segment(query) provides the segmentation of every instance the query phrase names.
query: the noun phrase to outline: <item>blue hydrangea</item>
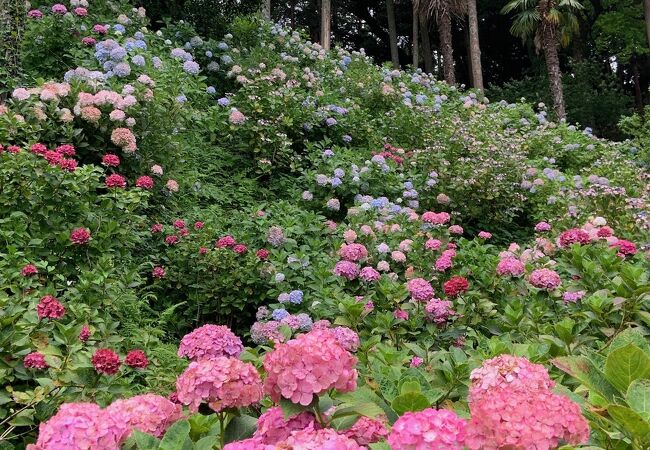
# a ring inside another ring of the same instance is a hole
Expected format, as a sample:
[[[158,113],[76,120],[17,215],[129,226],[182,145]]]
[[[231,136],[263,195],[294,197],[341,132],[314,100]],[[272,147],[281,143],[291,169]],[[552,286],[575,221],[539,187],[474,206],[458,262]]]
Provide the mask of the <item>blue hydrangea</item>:
[[[176,97],[176,101],[179,103],[185,103],[187,101],[187,97],[183,94],[181,94]]]
[[[126,77],[130,75],[131,71],[131,68],[129,64],[125,62],[121,62],[121,63],[116,64],[114,68],[112,70],[115,75],[120,78]]]
[[[127,55],[127,51],[125,48],[121,47],[117,47],[113,49],[112,49],[110,53],[110,58],[114,61],[119,62],[123,60]]]
[[[311,318],[305,313],[300,313],[295,316],[298,322],[300,330],[304,331],[308,331],[312,328],[313,322]]]
[[[334,152],[330,149],[325,149],[322,154],[326,158],[334,156]]]
[[[206,89],[206,92],[211,95],[216,93],[216,89],[212,86],[208,86]]]
[[[284,309],[280,308],[273,311],[272,316],[273,320],[279,321],[289,316],[289,312]]]
[[[228,65],[232,63],[233,62],[232,58],[228,55],[222,55],[220,59],[223,64]]]
[[[223,51],[228,50],[228,44],[227,44],[224,42],[219,42],[217,46],[219,49]]]
[[[289,294],[289,301],[294,304],[301,304],[303,299],[303,292],[300,290],[292,290]]]
[[[193,61],[185,61],[183,65],[183,70],[188,73],[192,75],[196,75],[200,72],[200,68],[199,64]]]
[[[131,60],[133,64],[139,67],[141,67],[145,65],[145,60],[143,56],[141,55],[135,55]]]
[[[158,57],[156,56],[152,58],[152,63],[154,67],[154,68],[159,69],[162,67],[162,60]]]
[[[124,26],[120,24],[116,24],[112,26],[112,28],[116,33],[120,34],[124,34],[126,30]]]
[[[285,276],[284,274],[280,272],[281,273],[277,273],[274,278],[277,283],[283,282],[285,280]]]
[[[342,180],[340,178],[336,177],[334,177],[333,179],[332,177],[331,183],[332,187],[337,187],[341,185],[342,184]]]
[[[205,56],[209,58],[212,58],[213,57],[213,53],[210,51],[208,49],[205,53]]]
[[[327,126],[331,127],[337,124],[337,120],[334,118],[331,117],[327,118],[325,122]]]
[[[225,97],[221,97],[223,98],[219,98],[217,102],[219,106],[223,106],[224,107],[229,105],[230,103],[229,99]]]
[[[342,138],[344,142],[348,143],[352,141],[352,136],[348,135],[344,135]]]
[[[134,38],[140,40],[144,39],[144,34],[142,32],[138,31],[134,33]]]

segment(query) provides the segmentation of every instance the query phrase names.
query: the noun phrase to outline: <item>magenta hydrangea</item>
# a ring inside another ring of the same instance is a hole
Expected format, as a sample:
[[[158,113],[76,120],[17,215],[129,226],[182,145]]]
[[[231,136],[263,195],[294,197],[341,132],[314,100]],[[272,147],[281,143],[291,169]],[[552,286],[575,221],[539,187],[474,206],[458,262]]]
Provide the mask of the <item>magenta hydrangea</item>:
[[[117,400],[107,407],[105,411],[115,423],[122,424],[125,432],[120,439],[122,441],[126,440],[133,430],[137,429],[145,433],[151,434],[160,438],[173,423],[183,418],[182,407],[161,396],[153,394],[144,394],[125,399]]]
[[[537,288],[551,291],[556,289],[560,286],[561,282],[561,278],[555,271],[545,268],[537,269],[532,272],[529,278],[530,284]]]
[[[345,349],[351,352],[355,352],[358,348],[360,344],[360,339],[357,333],[351,329],[343,326],[339,326],[329,330],[341,346]]]
[[[359,276],[360,279],[365,282],[370,282],[379,281],[381,278],[381,274],[375,269],[372,267],[368,266],[361,269]]]
[[[452,302],[447,300],[442,300],[434,298],[427,302],[425,306],[425,319],[439,325],[443,324],[450,320],[456,313],[453,308]]]
[[[349,244],[343,244],[339,250],[339,256],[343,259],[348,261],[357,262],[361,261],[368,257],[368,252],[366,248],[363,244],[353,243]]]
[[[387,423],[385,418],[376,418],[360,417],[354,425],[343,433],[347,437],[357,442],[357,444],[365,446],[369,444],[378,442],[383,440],[388,436]]]
[[[501,259],[497,265],[496,271],[498,275],[502,276],[506,276],[517,277],[523,275],[525,271],[525,266],[523,262],[516,258],[512,257],[506,257]]]
[[[178,401],[189,406],[191,411],[196,412],[201,404],[205,403],[213,410],[218,412],[227,408],[234,408],[245,407],[260,401],[263,395],[261,380],[259,374],[253,365],[234,358],[218,356],[191,362],[187,369],[177,378],[176,384]]]
[[[182,339],[178,351],[178,356],[196,360],[204,358],[224,356],[229,357],[239,357],[244,348],[240,338],[235,335],[227,326],[222,325],[206,324],[185,335]]]
[[[283,398],[302,405],[310,405],[314,395],[318,395],[333,388],[341,392],[347,392],[355,389],[358,375],[355,367],[357,359],[343,347],[329,330],[317,329],[301,335],[283,344],[279,344],[272,352],[266,354],[264,361],[264,368],[267,374],[264,384],[265,392],[270,395],[273,401],[278,402]]]
[[[426,301],[431,299],[434,295],[434,290],[430,283],[426,280],[422,278],[416,278],[408,281],[406,285],[408,291],[412,299],[418,301]]]
[[[354,280],[359,276],[360,272],[359,266],[355,263],[347,260],[343,260],[336,263],[333,271],[335,275],[340,276],[349,280]]]
[[[304,412],[285,419],[283,410],[279,407],[272,407],[260,416],[257,423],[257,427],[253,437],[264,444],[275,444],[288,438],[293,431],[304,429],[310,425],[314,424],[315,418],[313,414],[309,412]]]
[[[430,408],[419,412],[407,412],[396,421],[388,438],[388,442],[393,450],[462,450],[465,436],[466,421],[458,416],[453,412],[445,409],[437,410]]]
[[[582,229],[574,228],[565,231],[561,233],[558,239],[558,245],[563,248],[568,247],[574,244],[578,244],[583,245],[588,244],[592,241],[588,233]]]

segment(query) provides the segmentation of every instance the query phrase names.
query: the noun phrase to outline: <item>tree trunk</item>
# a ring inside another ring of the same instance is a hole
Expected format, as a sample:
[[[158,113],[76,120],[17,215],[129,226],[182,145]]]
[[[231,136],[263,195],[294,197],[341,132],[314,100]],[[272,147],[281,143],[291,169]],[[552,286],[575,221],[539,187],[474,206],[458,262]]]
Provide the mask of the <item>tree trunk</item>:
[[[566,115],[563,94],[560,65],[558,53],[558,41],[554,27],[542,20],[542,43],[549,80],[550,89],[554,105],[554,109],[558,120],[565,119]]]
[[[429,33],[429,21],[425,14],[420,14],[420,28],[422,44],[422,48],[425,72],[429,73],[433,73],[433,65],[432,52]]]
[[[7,74],[11,76],[16,76],[20,72],[21,64],[20,50],[24,29],[26,13],[24,0],[0,0],[0,58],[3,58],[3,66]],[[6,88],[5,83],[0,81],[0,88]]]
[[[640,81],[640,74],[638,62],[637,58],[633,56],[632,61],[632,77],[634,85],[635,101],[635,106],[638,111],[641,112],[643,111],[642,93]]]
[[[322,0],[321,15],[321,43],[322,47],[326,50],[330,50],[331,40],[331,0]]]
[[[262,15],[263,19],[267,21],[271,21],[271,0],[263,0],[262,5]]]
[[[650,0],[644,0],[644,6],[645,20],[646,32],[649,45],[650,45]]]
[[[478,21],[476,0],[467,0],[468,20],[469,29],[470,51],[470,58],[473,87],[482,91],[484,88],[481,61],[481,53],[479,39]]]
[[[417,6],[418,6],[416,1],[413,1],[412,16],[412,41],[413,64],[415,70],[419,67],[419,12]]]
[[[450,85],[454,85],[456,82],[454,67],[452,37],[452,21],[450,13],[447,11],[443,11],[438,18],[438,28],[440,44],[440,49],[442,54],[444,79]]]
[[[395,69],[400,67],[398,50],[397,41],[397,32],[395,16],[395,9],[394,0],[386,0],[387,18],[388,22],[389,34],[391,57],[392,63]]]

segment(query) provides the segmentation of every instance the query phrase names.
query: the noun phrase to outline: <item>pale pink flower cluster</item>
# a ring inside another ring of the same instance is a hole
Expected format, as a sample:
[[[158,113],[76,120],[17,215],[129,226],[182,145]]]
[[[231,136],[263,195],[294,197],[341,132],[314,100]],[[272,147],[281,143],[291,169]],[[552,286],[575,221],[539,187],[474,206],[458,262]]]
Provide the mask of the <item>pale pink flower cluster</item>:
[[[537,288],[546,290],[551,291],[556,289],[560,286],[561,282],[561,278],[555,271],[545,268],[534,270],[530,275],[529,280],[530,284]]]
[[[312,426],[299,431],[295,431],[284,441],[278,444],[275,448],[281,448],[307,450],[363,450],[366,448],[360,446],[353,440],[341,434],[330,428],[322,429],[317,429]]]
[[[391,259],[396,262],[401,263],[406,261],[406,256],[403,252],[399,251],[392,251],[391,254]]]
[[[368,266],[361,269],[359,276],[360,279],[365,282],[370,282],[379,281],[381,278],[381,274],[376,270],[372,267]]]
[[[427,301],[433,298],[434,294],[434,290],[430,283],[426,280],[422,278],[416,278],[408,281],[406,284],[407,289],[412,299],[416,301]]]
[[[368,252],[366,248],[363,244],[352,243],[350,244],[343,244],[339,250],[339,256],[343,259],[348,261],[357,262],[366,259],[368,256]]]
[[[135,152],[137,148],[136,141],[136,137],[130,129],[126,128],[115,128],[111,133],[111,142],[117,146],[123,148],[121,149],[127,153],[131,153]]]
[[[360,339],[357,333],[351,329],[347,327],[342,326],[338,326],[329,330],[341,346],[346,350],[351,352],[355,352],[358,348],[360,344]]]
[[[252,438],[259,440],[262,444],[275,444],[288,438],[294,430],[301,430],[314,423],[315,418],[313,414],[309,412],[303,412],[285,420],[283,410],[279,407],[272,407],[260,416],[257,423],[257,428]]]
[[[350,229],[349,229],[345,231],[344,230],[343,237],[346,243],[350,244],[354,242],[357,238],[357,234],[354,230]]]
[[[301,335],[283,344],[279,344],[274,350],[266,355],[264,361],[264,368],[267,374],[264,384],[265,392],[270,395],[273,401],[278,402],[281,397],[302,405],[310,405],[314,395],[318,395],[330,389],[334,388],[341,392],[347,392],[355,389],[358,374],[355,368],[357,359],[343,347],[329,330],[318,329]]]
[[[430,250],[436,250],[440,249],[442,243],[440,240],[436,239],[428,239],[425,243],[425,249]]]
[[[192,360],[198,360],[204,358],[219,357],[221,356],[238,358],[244,349],[241,339],[237,336],[226,326],[222,325],[206,324],[194,330],[183,337],[179,346],[178,353],[178,357],[186,357]]]
[[[396,421],[388,438],[388,443],[393,450],[462,450],[465,436],[466,421],[458,416],[452,411],[444,409],[437,410],[430,408],[419,412],[407,412]]]
[[[344,432],[344,435],[355,441],[360,445],[366,445],[384,440],[388,435],[387,424],[385,418],[376,418],[360,417],[354,425]]]
[[[114,402],[103,411],[111,417],[113,422],[120,424],[126,430],[120,440],[127,440],[133,429],[137,429],[145,433],[151,434],[157,437],[162,437],[168,427],[177,421],[183,418],[182,407],[161,396],[152,394],[144,394],[125,399],[121,399]]]
[[[448,222],[452,218],[449,214],[445,212],[437,213],[429,211],[423,213],[421,218],[423,222],[434,225],[442,225]]]
[[[451,301],[432,298],[434,299],[429,300],[425,306],[425,319],[440,325],[445,323],[457,313],[453,309],[453,305]]]
[[[517,277],[522,275],[525,271],[525,265],[519,259],[512,257],[507,257],[502,259],[501,259],[497,265],[496,270],[497,274],[501,276],[508,276]]]
[[[253,365],[234,358],[222,357],[215,357],[191,362],[187,369],[177,378],[176,384],[178,400],[189,407],[191,411],[196,412],[202,403],[206,403],[213,410],[217,412],[227,408],[236,408],[249,406],[260,401],[263,395],[261,380],[259,374]]]

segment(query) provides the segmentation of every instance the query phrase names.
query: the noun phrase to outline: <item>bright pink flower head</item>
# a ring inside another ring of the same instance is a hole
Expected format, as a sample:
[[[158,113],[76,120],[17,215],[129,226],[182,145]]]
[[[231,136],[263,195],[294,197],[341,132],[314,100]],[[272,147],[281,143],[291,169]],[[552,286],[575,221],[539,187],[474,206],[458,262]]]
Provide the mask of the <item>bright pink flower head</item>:
[[[126,179],[122,176],[118,174],[112,174],[107,177],[106,176],[105,184],[107,188],[111,189],[118,188],[122,188],[122,189],[126,187]]]
[[[537,269],[532,272],[529,278],[530,284],[537,288],[541,289],[545,289],[550,291],[554,290],[559,287],[561,283],[561,279],[559,275],[554,271],[546,268]]]
[[[436,250],[440,249],[441,245],[442,244],[440,240],[434,239],[428,239],[425,244],[425,248],[428,250]]]
[[[430,283],[426,280],[422,278],[416,278],[408,281],[406,285],[408,291],[412,299],[418,301],[426,301],[431,299],[434,295],[434,290]]]
[[[231,236],[229,235],[225,235],[227,236],[220,237],[217,241],[215,245],[216,248],[228,248],[233,247],[237,244],[236,243],[235,239]]]
[[[89,325],[84,324],[80,332],[79,336],[79,340],[84,343],[90,338],[91,334],[90,330],[88,326]]]
[[[396,421],[388,438],[388,443],[393,450],[427,450],[431,449],[442,450],[462,450],[465,436],[466,421],[458,416],[452,411],[444,409],[437,410],[431,408],[418,412],[407,412]]]
[[[409,364],[409,367],[414,368],[419,367],[423,364],[424,360],[420,357],[416,356],[413,356]]]
[[[105,34],[108,32],[108,28],[106,26],[99,24],[95,24],[92,29],[92,31],[98,34]]]
[[[95,351],[92,357],[91,361],[96,371],[101,374],[108,375],[115,375],[119,370],[121,363],[119,355],[110,349],[103,348]]]
[[[388,435],[387,425],[385,420],[376,419],[365,417],[360,417],[354,425],[343,433],[347,437],[357,442],[357,444],[364,446],[384,440]]]
[[[409,319],[409,315],[407,311],[399,309],[396,309],[393,313],[394,318],[398,320],[407,320]]]
[[[35,444],[26,447],[31,450],[79,450],[83,449],[104,450],[114,450],[119,448],[118,442],[125,429],[96,404],[92,403],[64,403],[56,414],[48,420],[40,424],[38,438]]]
[[[330,428],[318,429],[312,426],[310,426],[302,430],[292,432],[289,438],[279,443],[277,448],[281,448],[307,450],[364,450],[365,448],[358,445],[354,440],[349,438],[342,434],[339,434],[334,430]]]
[[[44,155],[47,150],[47,148],[44,144],[40,143],[35,143],[30,147],[30,151],[35,154],[40,155]]]
[[[118,156],[114,154],[105,154],[102,159],[102,164],[108,166],[112,167],[116,167],[120,165],[120,160]]]
[[[20,153],[21,152],[21,148],[19,146],[13,145],[7,147],[7,152],[14,154]]]
[[[205,247],[204,248],[203,246],[199,248],[199,254],[203,255],[208,253],[209,249]]]
[[[159,223],[156,223],[152,225],[150,230],[152,234],[156,234],[162,232],[163,230],[163,225]]]
[[[244,254],[247,252],[247,248],[246,245],[242,244],[237,244],[233,247],[233,251],[238,254]]]
[[[178,229],[182,229],[186,227],[186,225],[185,221],[181,219],[178,219],[173,222],[173,226]]]
[[[618,250],[618,256],[622,257],[635,255],[637,253],[637,249],[636,245],[632,242],[621,239],[609,246]]]
[[[65,307],[54,297],[50,295],[46,295],[41,298],[37,307],[37,314],[39,319],[45,319],[43,318],[54,319],[60,319],[64,316],[65,312]]]
[[[188,405],[191,411],[196,412],[202,403],[206,403],[213,410],[218,412],[227,408],[236,408],[249,406],[260,401],[263,395],[261,380],[259,374],[253,365],[234,358],[218,356],[191,362],[187,369],[177,378],[176,386],[178,398],[181,403]]]
[[[445,212],[437,213],[429,211],[422,214],[422,221],[434,225],[442,225],[448,222],[451,218],[449,214]]]
[[[589,244],[591,241],[589,234],[585,231],[577,228],[573,228],[565,231],[561,233],[558,239],[558,245],[563,248],[568,247],[574,244],[578,244],[583,245]]]
[[[47,150],[43,155],[45,160],[46,160],[50,165],[55,166],[60,162],[63,157],[64,156],[60,153],[56,151],[52,150]]]
[[[36,19],[39,19],[43,17],[43,13],[39,10],[33,9],[28,12],[28,17]]]
[[[545,222],[542,221],[542,222],[537,223],[534,228],[536,232],[546,232],[551,230],[551,226],[549,223]]]
[[[84,17],[87,16],[88,12],[86,8],[80,7],[78,7],[74,9],[75,16],[76,15],[80,17]]]
[[[81,39],[81,41],[82,43],[87,46],[93,46],[96,44],[97,40],[91,36],[86,36]]]
[[[355,368],[357,359],[341,345],[329,330],[313,330],[276,347],[272,352],[266,354],[264,361],[264,367],[267,373],[267,377],[264,384],[265,391],[274,401],[279,402],[281,397],[302,405],[309,405],[315,396],[334,388],[341,392],[348,392],[356,389],[357,372]]]
[[[116,400],[105,409],[105,414],[124,429],[124,432],[120,438],[121,443],[128,438],[132,431],[136,429],[144,433],[147,433],[159,438],[163,436],[168,427],[177,421],[183,418],[182,407],[161,396],[152,394],[144,394],[128,398]]]
[[[269,251],[266,249],[260,249],[256,252],[256,256],[261,260],[267,260],[269,256]]]
[[[451,234],[455,234],[459,235],[463,234],[464,231],[462,227],[458,225],[453,225],[449,227],[448,230]]]
[[[25,356],[23,360],[23,364],[25,368],[40,369],[45,369],[49,367],[45,360],[44,355],[38,352],[32,352]]]
[[[525,266],[523,262],[516,258],[512,257],[508,257],[501,259],[497,265],[496,271],[498,275],[503,276],[508,276],[517,277],[523,275],[525,270]]]
[[[51,8],[52,13],[59,15],[62,15],[66,13],[67,12],[67,8],[62,4],[54,4]]]
[[[447,270],[452,267],[453,263],[452,258],[448,256],[442,256],[436,260],[435,263],[435,269],[440,272],[443,272]]]
[[[56,148],[56,151],[66,156],[75,156],[76,152],[74,146],[70,144],[62,144]]]
[[[172,246],[178,243],[180,239],[178,236],[174,235],[169,235],[165,237],[165,241],[166,245]]]
[[[353,280],[357,278],[360,274],[360,270],[359,266],[355,263],[347,260],[343,260],[336,263],[333,271],[335,275],[340,276],[349,280]]]
[[[140,176],[136,181],[136,187],[148,190],[152,189],[154,185],[154,183],[153,179],[149,176]]]
[[[425,316],[426,320],[440,325],[445,323],[456,314],[452,307],[452,302],[447,300],[440,300],[435,298],[428,301],[425,307]]]
[[[597,232],[597,237],[602,238],[606,238],[614,235],[614,231],[611,227],[607,226],[602,226],[604,227],[599,228]]]
[[[197,230],[203,229],[205,225],[204,222],[200,221],[196,221],[194,224],[194,229]]]
[[[381,278],[381,274],[375,269],[372,267],[368,266],[361,269],[359,276],[360,279],[365,282],[372,282],[379,281]]]
[[[391,259],[396,262],[401,263],[406,261],[406,256],[403,252],[399,251],[392,251],[391,254]]]
[[[364,245],[355,243],[349,244],[343,244],[338,252],[342,259],[349,261],[356,262],[360,261],[368,257],[368,251]]]
[[[583,298],[586,293],[585,291],[568,291],[563,294],[563,299],[565,303],[575,303]]]
[[[139,349],[135,349],[137,350],[132,350],[128,352],[125,358],[125,364],[130,367],[140,369],[145,369],[149,365],[149,361],[145,353]]]
[[[192,360],[197,360],[205,358],[221,357],[221,356],[238,358],[243,350],[243,346],[240,338],[235,335],[227,326],[222,325],[206,324],[194,330],[183,337],[179,346],[178,356],[182,357],[186,357]]]
[[[256,430],[253,437],[262,443],[268,445],[274,445],[288,438],[293,431],[301,430],[315,422],[315,416],[309,412],[305,412],[292,416],[285,420],[284,413],[280,407],[271,407],[259,417]]]
[[[488,240],[492,238],[492,234],[486,231],[480,231],[478,235],[479,238],[486,240]]]
[[[154,278],[162,279],[163,278],[166,276],[166,272],[164,268],[165,267],[157,266],[155,267],[154,267],[151,273]]]
[[[443,289],[446,295],[451,298],[454,298],[461,294],[465,292],[469,289],[469,285],[468,280],[461,276],[455,276],[443,284]]]
[[[77,168],[78,164],[76,160],[72,159],[62,158],[58,161],[58,166],[63,170],[69,172],[74,172]]]
[[[23,277],[27,277],[38,274],[38,270],[35,265],[31,264],[26,264],[21,271],[21,274]]]
[[[488,394],[496,388],[508,390],[512,392],[516,390],[523,391],[529,390],[552,389],[555,384],[550,378],[547,371],[543,365],[531,363],[527,358],[504,354],[484,361],[481,367],[473,370],[470,375],[471,385],[469,397],[470,401],[476,400],[480,397]]]
[[[347,327],[341,326],[329,329],[330,332],[341,346],[346,350],[351,352],[355,352],[358,348],[360,344],[360,339],[357,333],[351,329]]]

